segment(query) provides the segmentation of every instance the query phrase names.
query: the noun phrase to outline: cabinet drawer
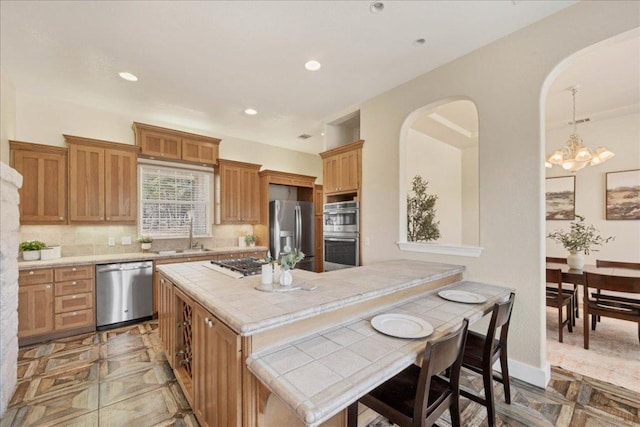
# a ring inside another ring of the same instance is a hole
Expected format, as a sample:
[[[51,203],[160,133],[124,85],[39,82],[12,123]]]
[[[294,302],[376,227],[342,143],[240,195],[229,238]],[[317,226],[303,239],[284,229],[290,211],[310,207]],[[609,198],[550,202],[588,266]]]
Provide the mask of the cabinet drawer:
[[[23,270],[19,271],[19,285],[28,285],[48,283],[52,282],[54,277],[53,270],[51,269],[32,269],[28,270]]]
[[[82,279],[78,280],[55,283],[55,295],[58,296],[83,293],[86,292],[93,292],[94,286],[93,288],[94,280],[92,279]]]
[[[242,253],[242,257],[251,257],[259,259],[263,259],[266,255],[266,251],[252,251],[250,252],[246,252]]]
[[[63,296],[55,297],[55,313],[64,313],[68,312],[88,309],[93,307],[93,293],[89,292],[90,293],[84,293],[68,295]]]
[[[55,315],[55,330],[62,330],[71,329],[94,325],[95,323],[94,309],[88,309],[86,310],[81,310],[58,314]]]
[[[86,265],[82,266],[73,267],[55,268],[55,282],[68,281],[78,279],[93,278],[94,265]]]

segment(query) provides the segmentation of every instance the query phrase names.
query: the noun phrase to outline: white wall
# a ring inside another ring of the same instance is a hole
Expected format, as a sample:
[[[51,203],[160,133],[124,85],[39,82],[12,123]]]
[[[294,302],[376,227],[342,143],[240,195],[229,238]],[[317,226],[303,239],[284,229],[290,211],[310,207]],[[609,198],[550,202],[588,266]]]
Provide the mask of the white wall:
[[[507,286],[516,290],[517,294],[510,335],[510,356],[513,360],[512,375],[543,386],[548,378],[545,350],[545,329],[543,315],[543,275],[545,246],[543,146],[544,88],[547,77],[558,64],[574,53],[593,44],[640,26],[640,18],[636,2],[590,1],[576,4],[535,24],[367,101],[361,107],[361,136],[366,142],[363,149],[362,232],[371,245],[363,248],[363,261],[368,263],[391,258],[412,258],[467,265],[466,278]],[[440,100],[464,96],[476,103],[479,119],[479,189],[480,244],[484,249],[479,259],[401,252],[397,247],[399,225],[399,188],[400,164],[398,144],[403,123],[412,111]]]
[[[9,147],[8,140],[14,138],[15,134],[16,121],[15,88],[10,80],[5,74],[0,72],[0,162],[4,162],[8,165],[10,163],[9,156]]]
[[[603,164],[594,167],[588,166],[575,173],[575,212],[586,217],[585,222],[593,225],[600,231],[602,236],[615,236],[615,240],[600,248],[598,252],[593,252],[585,257],[585,263],[594,264],[596,259],[615,260],[633,262],[640,262],[640,220],[606,220],[606,173],[640,168],[640,112],[607,119],[600,119],[579,125],[578,132],[586,146],[593,148],[603,145],[615,153],[615,157]],[[564,146],[573,128],[567,127],[546,131],[546,154]],[[546,238],[546,251],[549,256],[565,257],[569,255],[562,245]],[[546,221],[546,233],[561,229],[569,230],[570,221]],[[558,165],[551,169],[547,169],[546,177],[571,176]]]
[[[408,135],[407,146],[406,182],[410,191],[412,179],[419,174],[428,184],[427,193],[438,195],[435,207],[436,211],[436,221],[439,221],[440,238],[432,242],[459,245],[462,239],[462,190],[461,186],[462,166],[461,150],[437,140],[418,131],[410,130]]]
[[[478,156],[479,150],[477,145],[463,150],[462,151],[462,244],[470,246],[479,246],[479,184],[478,180],[479,176],[479,160]]]
[[[22,141],[66,147],[62,134],[67,134],[129,144],[135,144],[135,135],[132,129],[132,123],[136,121],[210,136],[222,139],[220,146],[220,157],[228,159],[261,164],[264,169],[269,169],[315,176],[319,178],[316,182],[321,183],[322,171],[322,163],[319,156],[272,146],[222,135],[214,135],[170,123],[154,121],[152,111],[141,111],[139,116],[133,117],[119,113],[76,104],[61,100],[21,93],[16,94],[16,130],[14,138]]]

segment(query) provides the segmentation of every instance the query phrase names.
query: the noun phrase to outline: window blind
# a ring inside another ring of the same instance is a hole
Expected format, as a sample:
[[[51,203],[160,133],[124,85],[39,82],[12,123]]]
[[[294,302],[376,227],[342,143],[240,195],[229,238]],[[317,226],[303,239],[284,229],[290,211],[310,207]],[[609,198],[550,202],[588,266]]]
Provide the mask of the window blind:
[[[159,238],[182,237],[188,237],[192,217],[193,221],[193,235],[199,237],[210,236],[212,219],[212,173],[185,169],[145,164],[139,164],[139,187],[140,213],[139,226],[141,235],[148,235]]]

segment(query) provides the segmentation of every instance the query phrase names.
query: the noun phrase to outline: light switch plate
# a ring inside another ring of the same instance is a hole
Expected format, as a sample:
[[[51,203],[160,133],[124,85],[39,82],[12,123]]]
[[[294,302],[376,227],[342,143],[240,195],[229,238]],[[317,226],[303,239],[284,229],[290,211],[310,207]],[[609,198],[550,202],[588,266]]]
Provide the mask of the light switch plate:
[[[130,245],[131,243],[131,237],[129,236],[125,236],[121,238],[121,244],[124,245]]]
[[[109,237],[108,240],[108,245],[111,246],[115,246],[115,238],[113,237]]]

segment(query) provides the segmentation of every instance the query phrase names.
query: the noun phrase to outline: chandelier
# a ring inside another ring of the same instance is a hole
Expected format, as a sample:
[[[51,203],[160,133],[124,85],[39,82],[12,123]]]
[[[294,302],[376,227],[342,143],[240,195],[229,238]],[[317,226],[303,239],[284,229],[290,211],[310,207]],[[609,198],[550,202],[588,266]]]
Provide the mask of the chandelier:
[[[615,154],[606,148],[601,146],[594,151],[584,146],[582,139],[577,133],[576,110],[575,96],[579,86],[575,86],[568,89],[572,91],[573,103],[573,131],[568,140],[565,147],[556,151],[548,157],[545,163],[546,168],[550,168],[554,165],[559,165],[564,169],[573,172],[580,170],[589,164],[593,166],[600,164],[612,158]]]

